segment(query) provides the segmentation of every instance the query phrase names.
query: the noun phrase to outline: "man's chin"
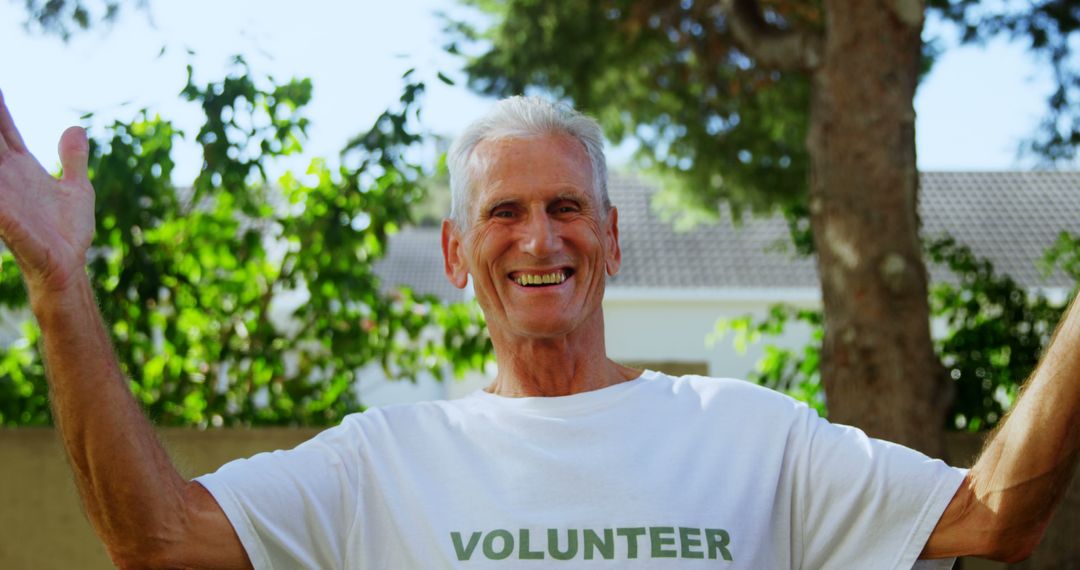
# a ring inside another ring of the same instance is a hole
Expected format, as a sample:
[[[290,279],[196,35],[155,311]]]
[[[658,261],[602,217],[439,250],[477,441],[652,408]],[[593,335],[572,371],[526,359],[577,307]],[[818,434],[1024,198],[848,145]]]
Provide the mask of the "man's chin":
[[[570,336],[580,324],[568,319],[553,318],[549,315],[532,318],[524,318],[512,319],[509,327],[513,336],[532,339],[557,339]]]

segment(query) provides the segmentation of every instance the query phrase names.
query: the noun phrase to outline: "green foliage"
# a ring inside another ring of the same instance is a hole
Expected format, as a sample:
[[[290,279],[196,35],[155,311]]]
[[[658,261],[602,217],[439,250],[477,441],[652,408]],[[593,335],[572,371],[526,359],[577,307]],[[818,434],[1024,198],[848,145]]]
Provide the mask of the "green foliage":
[[[942,283],[933,287],[931,293],[931,310],[935,316],[944,320],[948,331],[937,343],[938,351],[956,386],[956,394],[951,414],[956,428],[976,431],[994,426],[1011,406],[1023,382],[1033,370],[1061,315],[1062,307],[1052,303],[1040,294],[1030,294],[1009,276],[996,274],[990,261],[977,258],[967,247],[957,244],[952,238],[944,237],[929,241],[927,248],[928,258],[935,262],[946,264],[959,280],[957,285]]]
[[[23,0],[27,14],[25,26],[29,29],[59,36],[66,41],[73,33],[86,30],[97,25],[112,23],[119,15],[123,6],[129,4],[138,8],[145,8],[148,0]]]
[[[44,369],[35,348],[40,336],[40,330],[32,323],[28,321],[21,325],[22,336],[9,345],[0,358],[0,425],[40,426],[49,424],[51,419],[47,393],[43,383]],[[5,283],[11,282],[7,279],[14,273],[16,283],[20,283],[18,274],[9,270],[14,264],[7,264],[11,257],[5,251],[4,256],[5,262],[3,270]]]
[[[97,234],[89,255],[89,271],[123,371],[131,380],[131,390],[153,419],[164,425],[332,424],[362,407],[355,380],[363,367],[377,364],[391,378],[415,379],[423,371],[442,379],[446,367],[457,373],[482,367],[491,354],[479,311],[472,305],[450,305],[403,290],[383,292],[371,265],[384,254],[387,237],[409,220],[410,207],[422,198],[425,170],[404,158],[421,138],[411,130],[423,84],[407,83],[398,108],[388,111],[347,149],[344,161],[359,166],[331,168],[322,160],[313,160],[305,176],[285,175],[273,185],[266,178],[265,161],[300,151],[307,122],[300,112],[312,94],[307,80],[262,86],[239,59],[237,72],[218,82],[199,87],[190,77],[183,96],[202,106],[207,120],[196,137],[203,150],[203,171],[189,190],[171,184],[173,145],[180,133],[168,122],[143,111],[134,121],[113,123],[105,136],[91,140],[90,175],[97,193]],[[25,334],[0,356],[0,425],[41,425],[50,421],[36,328],[26,324]],[[27,302],[10,255],[5,253],[0,305],[9,309],[24,309]]]
[[[956,284],[940,283],[933,286],[930,294],[931,314],[945,325],[945,332],[936,339],[937,352],[954,383],[956,392],[948,418],[952,429],[975,431],[993,428],[1012,405],[1024,380],[1031,374],[1062,315],[1063,306],[1052,302],[1040,294],[1031,294],[1008,276],[996,273],[990,261],[976,257],[966,246],[958,244],[950,237],[940,237],[926,242],[927,257],[933,262],[947,266],[956,278]],[[792,320],[810,327],[812,342],[798,350],[767,345],[750,379],[808,402],[823,413],[825,402],[818,365],[823,332],[821,311],[774,305],[764,319],[747,316],[718,322],[710,341],[717,342],[732,333],[735,348],[744,352],[748,345],[781,335]],[[1047,252],[1044,262],[1047,271],[1059,266],[1074,279],[1080,278],[1080,236],[1063,233],[1056,244]]]
[[[1055,87],[1047,99],[1047,111],[1035,136],[1026,145],[1026,150],[1050,163],[1075,159],[1080,145],[1080,67],[1075,51],[1080,31],[1080,8],[1074,0],[1047,0],[1027,1],[1005,0],[992,2],[983,0],[927,0],[927,11],[957,25],[962,43],[983,43],[992,38],[1004,37],[1027,44],[1031,53],[1048,64],[1054,79]]]
[[[809,82],[804,75],[759,68],[735,47],[727,27],[716,14],[715,4],[700,2],[664,3],[634,0],[586,2],[530,0],[462,0],[487,16],[488,27],[451,21],[452,52],[479,53],[469,58],[466,69],[470,86],[482,93],[503,96],[538,89],[572,101],[576,108],[597,117],[609,138],[616,142],[630,137],[640,143],[638,161],[665,179],[657,201],[669,218],[715,218],[720,201],[726,201],[737,213],[745,209],[765,212],[777,204],[798,203],[806,192],[808,161],[804,143],[808,126]],[[820,27],[817,2],[766,1],[776,21],[803,26]]]
[[[1080,235],[1070,233],[1066,231],[1061,231],[1055,243],[1045,252],[1042,262],[1042,268],[1045,275],[1050,275],[1054,270],[1059,269],[1075,282],[1080,284]]]
[[[763,345],[764,354],[747,379],[786,394],[810,405],[822,416],[826,415],[825,397],[819,371],[821,342],[823,337],[822,314],[819,310],[800,308],[782,304],[777,304],[770,307],[765,318],[757,321],[753,315],[718,320],[715,330],[707,339],[708,344],[714,344],[722,340],[729,334],[733,334],[733,345],[742,354],[753,344],[760,343],[764,337],[776,337],[784,333],[790,322],[802,323],[810,332],[811,342],[800,349],[791,349],[775,345]]]

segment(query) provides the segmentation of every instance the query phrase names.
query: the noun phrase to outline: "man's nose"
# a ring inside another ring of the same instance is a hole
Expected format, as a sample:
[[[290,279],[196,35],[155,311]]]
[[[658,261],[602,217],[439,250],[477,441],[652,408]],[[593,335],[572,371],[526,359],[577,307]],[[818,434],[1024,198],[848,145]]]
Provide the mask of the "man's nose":
[[[539,258],[545,258],[559,250],[561,240],[554,222],[545,212],[531,215],[524,229],[525,233],[521,242],[523,251]]]

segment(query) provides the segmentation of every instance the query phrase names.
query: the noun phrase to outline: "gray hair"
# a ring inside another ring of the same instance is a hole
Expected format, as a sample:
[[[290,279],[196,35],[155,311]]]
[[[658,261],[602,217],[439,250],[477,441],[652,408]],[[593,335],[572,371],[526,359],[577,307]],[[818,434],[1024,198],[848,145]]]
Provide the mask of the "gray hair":
[[[605,212],[611,207],[607,191],[607,171],[601,129],[596,121],[564,104],[556,104],[537,97],[514,96],[500,101],[484,116],[470,124],[449,148],[447,162],[450,177],[451,199],[450,218],[461,228],[468,227],[468,213],[466,209],[479,175],[484,172],[486,165],[475,155],[477,146],[486,141],[537,137],[547,135],[565,135],[573,137],[583,145],[592,168],[593,188]]]

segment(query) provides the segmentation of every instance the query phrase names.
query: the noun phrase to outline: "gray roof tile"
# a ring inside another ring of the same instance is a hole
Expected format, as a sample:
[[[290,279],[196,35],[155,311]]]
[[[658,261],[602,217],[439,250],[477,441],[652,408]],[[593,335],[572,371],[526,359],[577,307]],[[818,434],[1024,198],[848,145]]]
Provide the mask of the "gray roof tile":
[[[739,227],[734,224],[725,207],[718,223],[700,225],[688,231],[677,231],[657,216],[649,205],[657,187],[639,178],[623,175],[612,176],[609,186],[612,202],[619,208],[620,239],[623,255],[623,264],[619,274],[609,281],[611,287],[717,288],[760,287],[814,287],[817,283],[813,260],[795,257],[791,250],[787,225],[782,217],[760,218],[746,218]],[[781,244],[787,247],[787,253],[778,249]]]
[[[380,278],[385,288],[401,285],[409,286],[414,293],[435,295],[443,300],[460,300],[463,294],[452,285],[444,275],[440,239],[440,229],[436,227],[408,227],[390,237],[386,256],[375,264],[375,272]]]
[[[1030,287],[1071,287],[1073,282],[1059,271],[1045,278],[1038,265],[1046,249],[1054,243],[1062,230],[1080,232],[1080,172],[932,172],[923,174],[920,210],[923,217],[925,235],[933,236],[948,232],[962,244],[968,245],[977,256],[990,259],[999,272],[1010,275],[1020,283]],[[932,277],[941,280],[949,277],[941,268],[932,268]]]

